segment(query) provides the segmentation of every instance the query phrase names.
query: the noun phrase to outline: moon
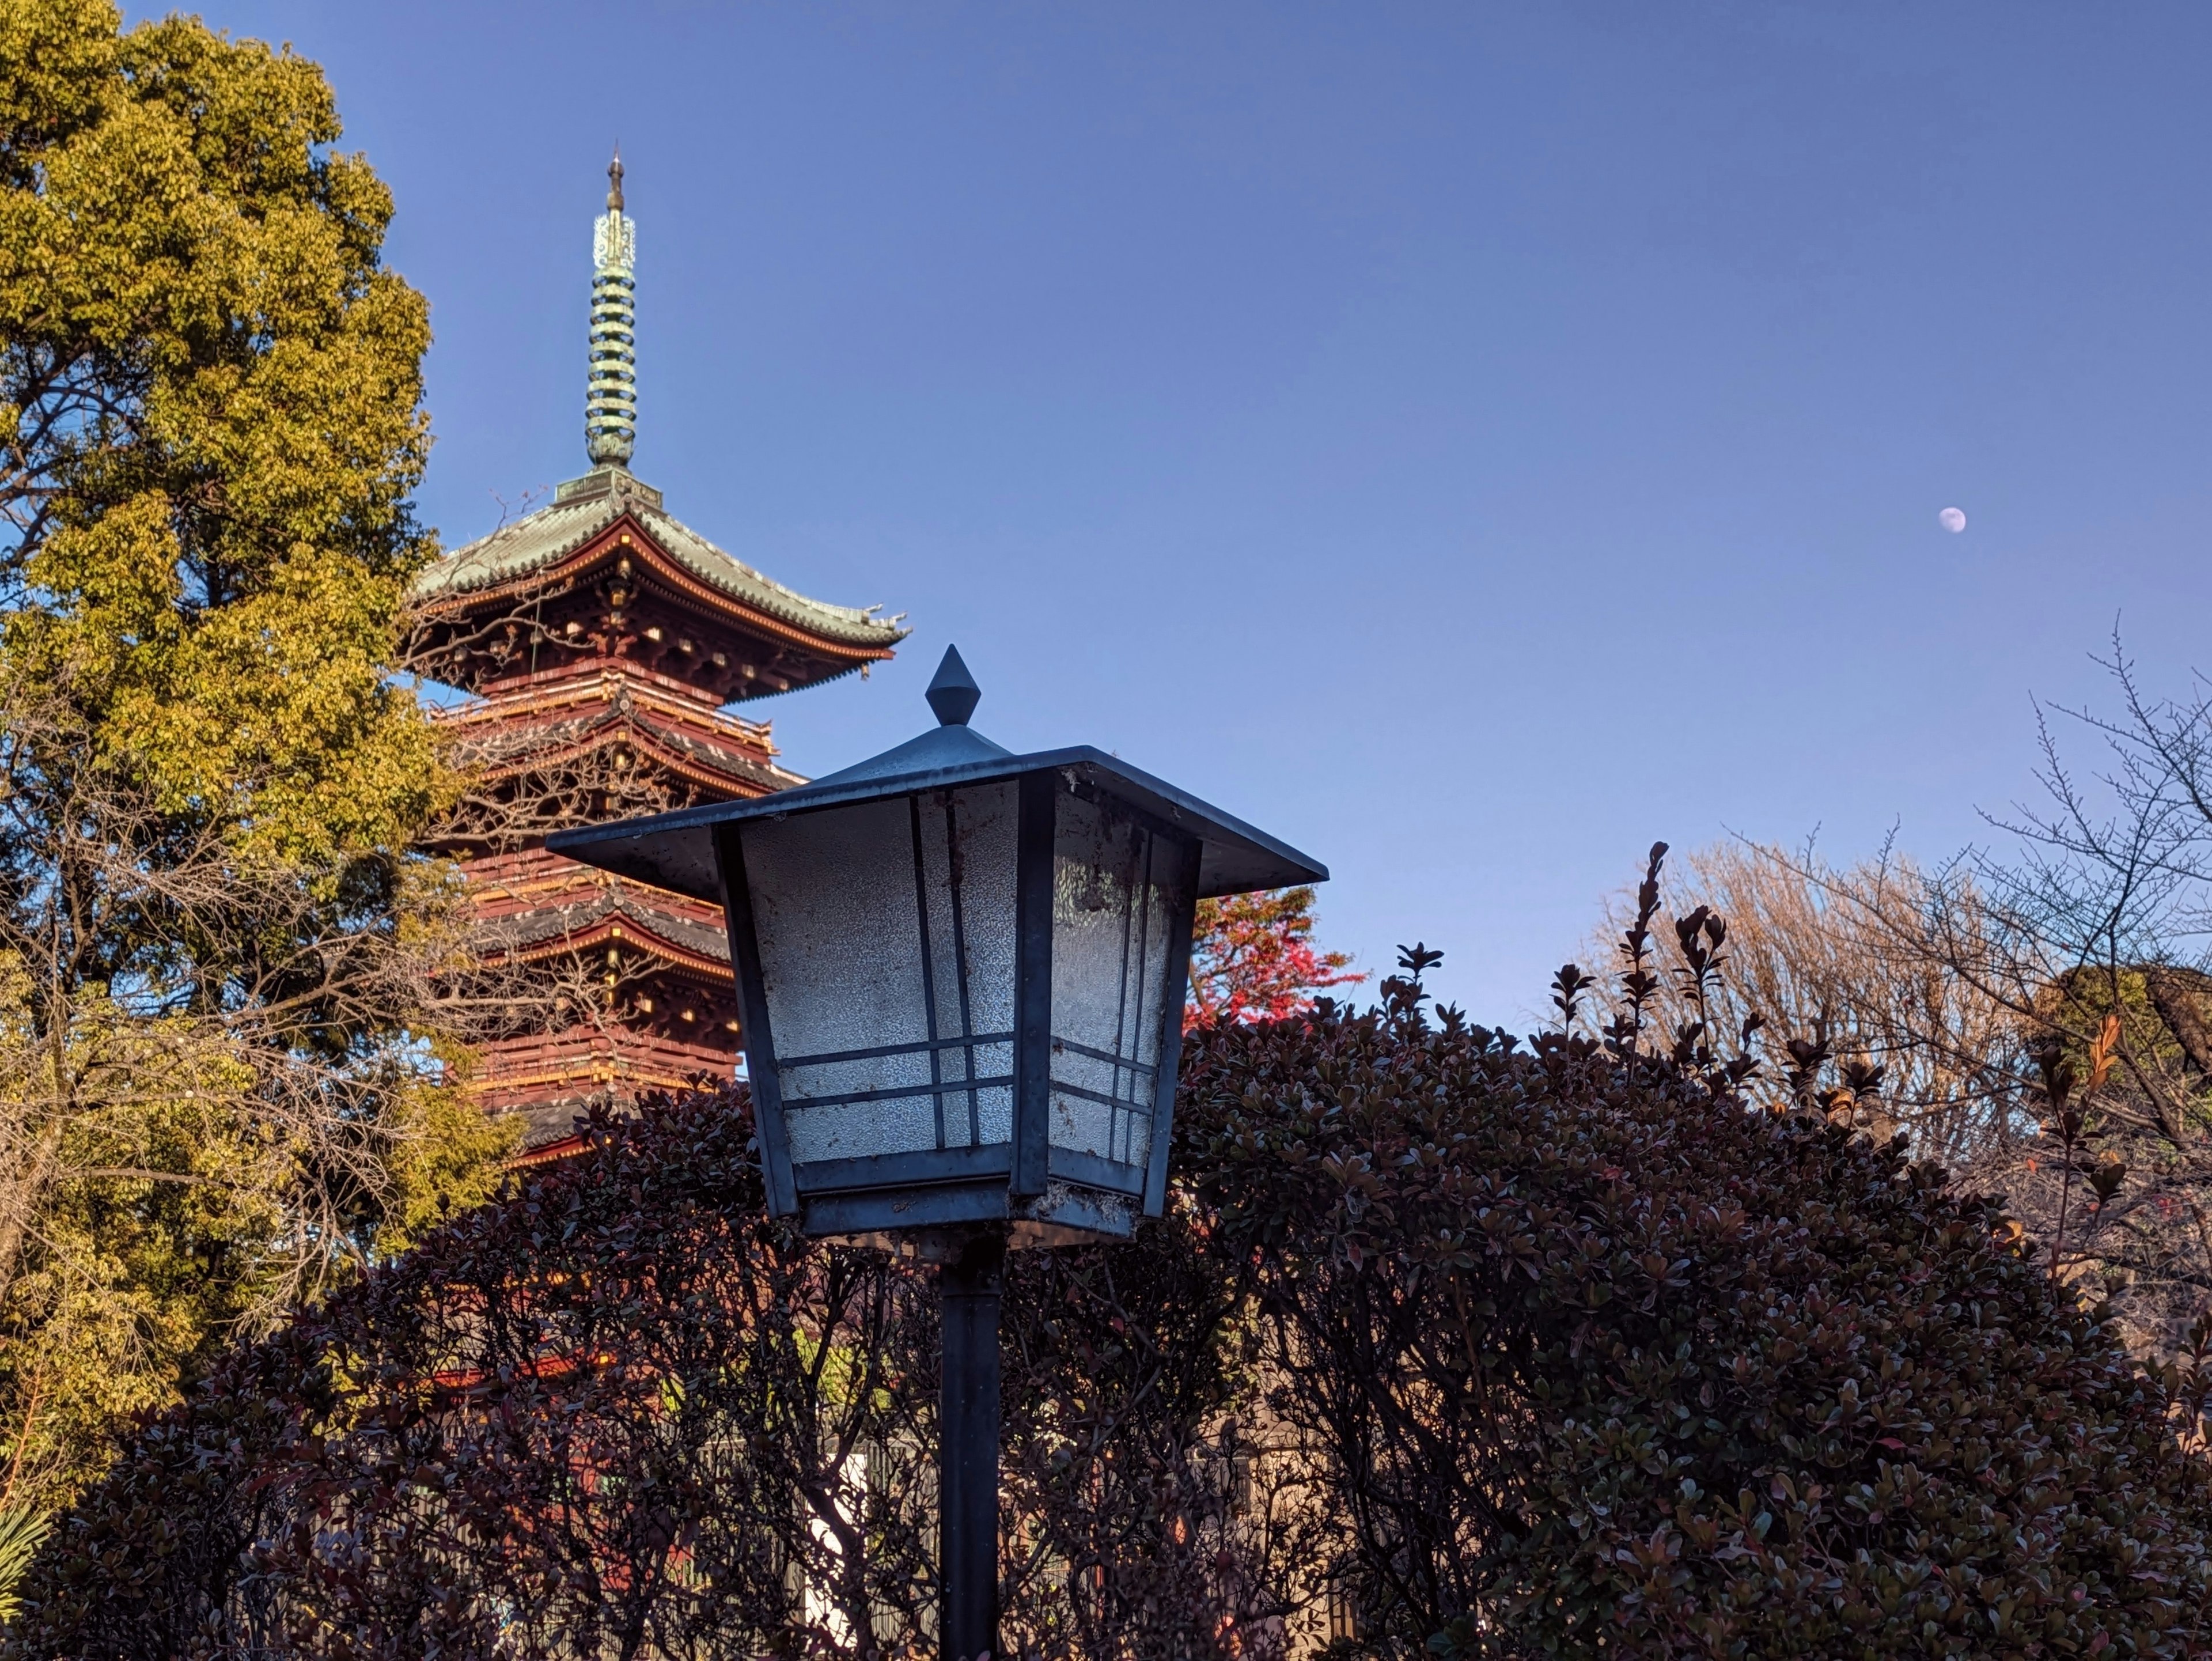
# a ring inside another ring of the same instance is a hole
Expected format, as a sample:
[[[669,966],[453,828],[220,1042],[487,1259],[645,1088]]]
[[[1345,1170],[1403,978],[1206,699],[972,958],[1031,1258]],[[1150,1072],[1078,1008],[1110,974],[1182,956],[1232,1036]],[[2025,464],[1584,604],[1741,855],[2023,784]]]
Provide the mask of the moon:
[[[1947,531],[1954,534],[1962,532],[1966,526],[1966,514],[1958,507],[1946,507],[1941,510],[1937,516],[1939,524]]]

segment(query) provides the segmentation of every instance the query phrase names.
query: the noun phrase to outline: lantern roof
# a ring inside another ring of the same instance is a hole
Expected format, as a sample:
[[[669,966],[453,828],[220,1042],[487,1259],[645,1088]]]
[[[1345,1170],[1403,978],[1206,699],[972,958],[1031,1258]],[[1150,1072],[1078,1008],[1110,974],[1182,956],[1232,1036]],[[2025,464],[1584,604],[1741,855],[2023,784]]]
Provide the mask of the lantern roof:
[[[980,694],[955,648],[949,648],[928,694],[940,725],[881,754],[800,787],[750,801],[725,802],[559,833],[547,840],[550,849],[624,876],[719,904],[722,896],[714,843],[714,828],[750,819],[776,818],[888,797],[977,785],[1047,770],[1064,771],[1070,783],[1095,787],[1200,843],[1198,897],[1207,897],[1326,880],[1328,872],[1319,861],[1195,796],[1089,745],[1017,755],[973,730],[966,722]]]

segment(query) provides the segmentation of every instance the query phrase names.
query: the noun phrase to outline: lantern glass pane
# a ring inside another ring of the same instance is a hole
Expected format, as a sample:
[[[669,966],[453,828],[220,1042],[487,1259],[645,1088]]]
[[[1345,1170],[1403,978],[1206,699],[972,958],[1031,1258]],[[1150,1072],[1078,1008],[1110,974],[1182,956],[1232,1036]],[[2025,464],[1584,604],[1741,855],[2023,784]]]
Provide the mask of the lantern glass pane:
[[[741,833],[793,1165],[1010,1140],[1014,929],[1014,787],[1004,785],[875,801],[789,818],[745,822]]]
[[[1012,1039],[1016,993],[1016,885],[1018,788],[1010,782],[961,790],[929,793],[915,800],[913,809],[927,917],[939,1098],[943,1103],[943,1140],[939,1145],[951,1147],[1008,1142],[1012,1135]]]
[[[1170,939],[1190,864],[1186,848],[1103,802],[1064,794],[1058,797],[1054,854],[1050,1138],[1054,1145],[1128,1167],[1127,1181],[1139,1187],[1149,1154],[1158,1067],[1167,1013],[1163,1007],[1171,954],[1182,944]]]

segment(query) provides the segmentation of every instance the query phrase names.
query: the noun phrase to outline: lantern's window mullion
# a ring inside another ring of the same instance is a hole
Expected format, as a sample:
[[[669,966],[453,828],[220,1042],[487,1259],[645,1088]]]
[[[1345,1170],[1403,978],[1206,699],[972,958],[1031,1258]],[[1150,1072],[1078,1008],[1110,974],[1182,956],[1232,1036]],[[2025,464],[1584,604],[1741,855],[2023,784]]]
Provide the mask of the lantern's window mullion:
[[[957,1093],[969,1087],[960,1080],[937,1086],[918,1084],[787,1099],[787,1111],[800,1111],[878,1101],[910,1098],[933,1093]],[[1009,1073],[985,1077],[972,1081],[977,1090],[1012,1085],[1013,1074]]]
[[[944,805],[947,859],[947,889],[952,930],[954,962],[962,1033],[972,1037],[974,1032],[963,910],[964,863],[959,843],[957,822],[957,795],[948,792]],[[969,1084],[967,1092],[969,1146],[980,1145],[981,1137],[975,1047],[971,1042],[963,1051],[963,1072]]]
[[[1128,1023],[1129,959],[1136,896],[1135,878],[1141,830],[1131,824],[1128,828],[1128,866],[1121,885],[1122,890],[1121,952],[1115,1010],[1114,1093],[1118,1097],[1121,1089],[1121,1065]],[[1114,1153],[1118,1129],[1118,1116],[1108,1124],[1108,1152]]]
[[[1116,1016],[1114,1050],[1117,1061],[1123,1055],[1127,1021],[1131,935],[1134,921],[1134,880],[1139,833],[1133,826],[1130,828],[1127,870],[1121,883],[1121,936],[1116,1001]]]
[[[1145,988],[1149,974],[1150,924],[1152,918],[1153,856],[1158,843],[1156,835],[1140,829],[1138,833],[1143,839],[1143,868],[1140,880],[1132,882],[1131,903],[1137,911],[1136,973],[1136,1010],[1129,1019],[1129,1034],[1127,1042],[1131,1059],[1131,1097],[1136,1097],[1140,1074],[1149,1079],[1152,1069],[1138,1068],[1136,1061],[1143,1048]],[[1117,1111],[1116,1129],[1121,1135],[1122,1159],[1133,1159],[1133,1115]],[[1116,1091],[1119,1094],[1120,1079],[1117,1074]]]
[[[778,1056],[778,1068],[785,1069],[902,1055],[920,1055],[933,1050],[937,1051],[1012,1043],[1015,1034],[1011,1031],[999,1032],[950,1036],[931,1040],[797,1056],[787,1059]],[[955,1092],[963,1087],[959,1080],[945,1081],[947,1089]]]
[[[1095,1090],[1055,1077],[1052,1086],[1054,1092],[1076,1097],[1119,1111],[1131,1108],[1131,1104],[1128,1100],[1107,1092]]]
[[[1158,1074],[1144,1025],[1164,993],[1146,984],[1162,934],[1152,915],[1160,832],[1117,800],[1078,788],[1061,805],[1056,838],[1054,998],[1052,1028],[1054,1157],[1077,1153],[1124,1170],[1145,1161],[1135,1144],[1136,1114],[1142,1111],[1149,1143]],[[1093,995],[1066,998],[1088,979]]]
[[[928,1039],[931,1085],[935,1113],[935,1141],[940,1150],[945,1144],[940,1058],[939,1051],[939,1015],[934,978],[934,957],[929,924],[929,886],[924,861],[920,798],[908,797],[908,804],[915,879],[915,897],[920,937],[923,998]],[[972,1075],[972,1064],[967,1070]]]
[[[1156,1071],[1153,1067],[1105,1050],[1084,1044],[1078,1041],[1055,1035],[1054,1043],[1056,1050],[1092,1059],[1109,1066],[1142,1074],[1149,1080]]]

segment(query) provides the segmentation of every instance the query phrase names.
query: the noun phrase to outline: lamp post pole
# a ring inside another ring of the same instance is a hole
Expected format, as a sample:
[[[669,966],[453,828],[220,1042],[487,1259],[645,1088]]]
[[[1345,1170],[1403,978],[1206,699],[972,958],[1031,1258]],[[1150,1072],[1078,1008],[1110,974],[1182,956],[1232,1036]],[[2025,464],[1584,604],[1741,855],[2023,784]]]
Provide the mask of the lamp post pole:
[[[939,1567],[942,1597],[939,1653],[948,1661],[970,1661],[998,1652],[998,1489],[1000,1423],[1000,1311],[1005,1235],[994,1232],[968,1237],[939,1270],[942,1341],[940,1429]]]

